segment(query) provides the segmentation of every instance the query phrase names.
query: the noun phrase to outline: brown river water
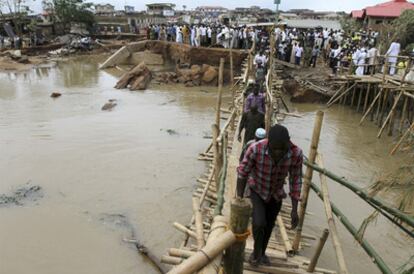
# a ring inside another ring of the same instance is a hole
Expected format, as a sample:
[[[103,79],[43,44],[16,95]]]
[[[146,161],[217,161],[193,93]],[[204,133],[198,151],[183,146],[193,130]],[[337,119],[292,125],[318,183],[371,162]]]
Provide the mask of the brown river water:
[[[202,137],[209,134],[216,101],[214,88],[193,89],[173,87],[152,87],[144,92],[121,91],[113,89],[120,71],[97,71],[99,57],[82,57],[59,62],[53,67],[38,68],[25,73],[0,73],[0,194],[7,194],[27,183],[41,187],[43,196],[36,201],[19,206],[0,207],[0,274],[36,273],[49,274],[158,273],[137,252],[134,246],[124,243],[122,239],[134,237],[160,257],[167,248],[179,245],[183,237],[172,228],[172,222],[188,223],[191,213],[191,195],[195,180],[205,170],[205,163],[195,160],[211,141]],[[392,158],[386,155],[391,146],[391,138],[375,139],[377,128],[371,125],[357,128],[356,123],[361,116],[345,108],[337,107],[327,111],[322,133],[320,150],[324,155],[326,167],[362,186],[367,186],[379,172],[391,170],[413,159],[400,155]],[[414,253],[414,242],[407,238],[380,216],[377,222],[369,227],[366,237],[394,270]],[[373,211],[352,193],[335,183],[329,182],[330,192],[332,198],[357,226]],[[290,129],[293,141],[308,151],[315,110],[320,106],[303,104],[294,106],[303,118],[287,118],[284,122]],[[348,265],[352,273],[379,273],[362,250],[339,224]],[[322,202],[313,194],[310,198],[310,210],[315,214],[306,219],[306,231],[318,236],[327,225]],[[329,240],[320,261],[322,267],[336,268],[334,253]],[[108,99],[118,99],[118,106],[111,112],[100,111]],[[55,100],[49,97],[53,91],[61,92],[63,96]]]

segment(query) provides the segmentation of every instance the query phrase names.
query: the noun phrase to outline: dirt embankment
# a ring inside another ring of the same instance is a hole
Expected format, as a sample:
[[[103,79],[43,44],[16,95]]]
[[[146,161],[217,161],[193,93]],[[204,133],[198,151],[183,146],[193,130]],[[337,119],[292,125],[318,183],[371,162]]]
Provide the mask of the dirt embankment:
[[[329,69],[322,65],[318,68],[304,67],[300,69],[280,68],[280,76],[284,79],[283,90],[286,93],[291,96],[291,101],[297,103],[326,103],[337,89],[338,85],[332,80],[332,76]]]

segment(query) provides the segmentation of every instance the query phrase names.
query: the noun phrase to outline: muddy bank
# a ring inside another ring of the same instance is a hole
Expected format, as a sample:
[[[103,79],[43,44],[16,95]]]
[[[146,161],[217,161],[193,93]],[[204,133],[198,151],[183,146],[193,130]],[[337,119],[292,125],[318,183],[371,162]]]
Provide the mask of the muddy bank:
[[[161,41],[140,41],[142,42],[131,43],[121,48],[105,62],[101,65],[101,69],[124,64],[137,65],[136,61],[133,54],[145,51],[149,51],[155,54],[160,54],[166,62],[171,62],[175,64],[206,64],[212,66],[216,66],[220,63],[220,58],[226,58],[225,67],[229,68],[229,49],[215,48],[191,47],[190,45],[178,43]],[[237,50],[233,50],[233,61],[235,69],[240,68],[243,61],[247,56],[247,51]]]

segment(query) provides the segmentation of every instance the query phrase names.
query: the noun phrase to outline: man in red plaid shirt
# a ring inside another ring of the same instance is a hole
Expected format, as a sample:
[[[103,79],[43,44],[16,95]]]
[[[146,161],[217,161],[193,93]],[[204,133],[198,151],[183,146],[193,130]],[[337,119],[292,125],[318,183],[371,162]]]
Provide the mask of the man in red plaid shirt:
[[[297,209],[298,203],[300,196],[302,181],[302,171],[303,155],[302,150],[291,142],[287,128],[280,125],[275,125],[270,129],[268,138],[250,145],[243,159],[238,168],[237,193],[238,197],[243,198],[246,186],[248,184],[247,192],[250,192],[250,197],[253,207],[252,220],[254,243],[254,250],[248,261],[254,266],[261,264],[270,265],[269,259],[265,254],[266,249],[278,214],[281,208],[283,199],[287,197],[284,189],[285,179],[289,176],[290,195],[292,202],[291,223],[292,229],[296,228],[299,220]]]

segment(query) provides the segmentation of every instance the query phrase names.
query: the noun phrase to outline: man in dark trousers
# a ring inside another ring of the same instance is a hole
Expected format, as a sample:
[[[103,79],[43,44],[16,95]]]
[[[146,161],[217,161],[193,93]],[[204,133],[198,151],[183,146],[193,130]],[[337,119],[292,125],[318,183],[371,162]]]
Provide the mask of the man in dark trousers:
[[[258,111],[258,109],[257,105],[252,105],[247,113],[244,113],[240,122],[238,137],[239,143],[241,140],[241,133],[244,128],[245,131],[243,143],[244,144],[245,144],[251,140],[255,139],[255,133],[258,128],[264,128],[265,126],[265,118],[264,114]]]
[[[243,198],[247,183],[253,208],[252,217],[252,221],[254,244],[254,250],[249,259],[249,263],[254,266],[258,266],[259,264],[270,265],[269,259],[265,254],[266,249],[278,214],[281,208],[283,199],[287,197],[284,189],[285,179],[289,176],[290,197],[292,201],[291,222],[291,229],[296,228],[299,220],[297,209],[301,191],[302,179],[302,171],[303,155],[302,150],[290,141],[290,137],[287,129],[280,125],[275,125],[270,129],[268,138],[250,145],[243,159],[238,168],[237,193],[238,197]]]

